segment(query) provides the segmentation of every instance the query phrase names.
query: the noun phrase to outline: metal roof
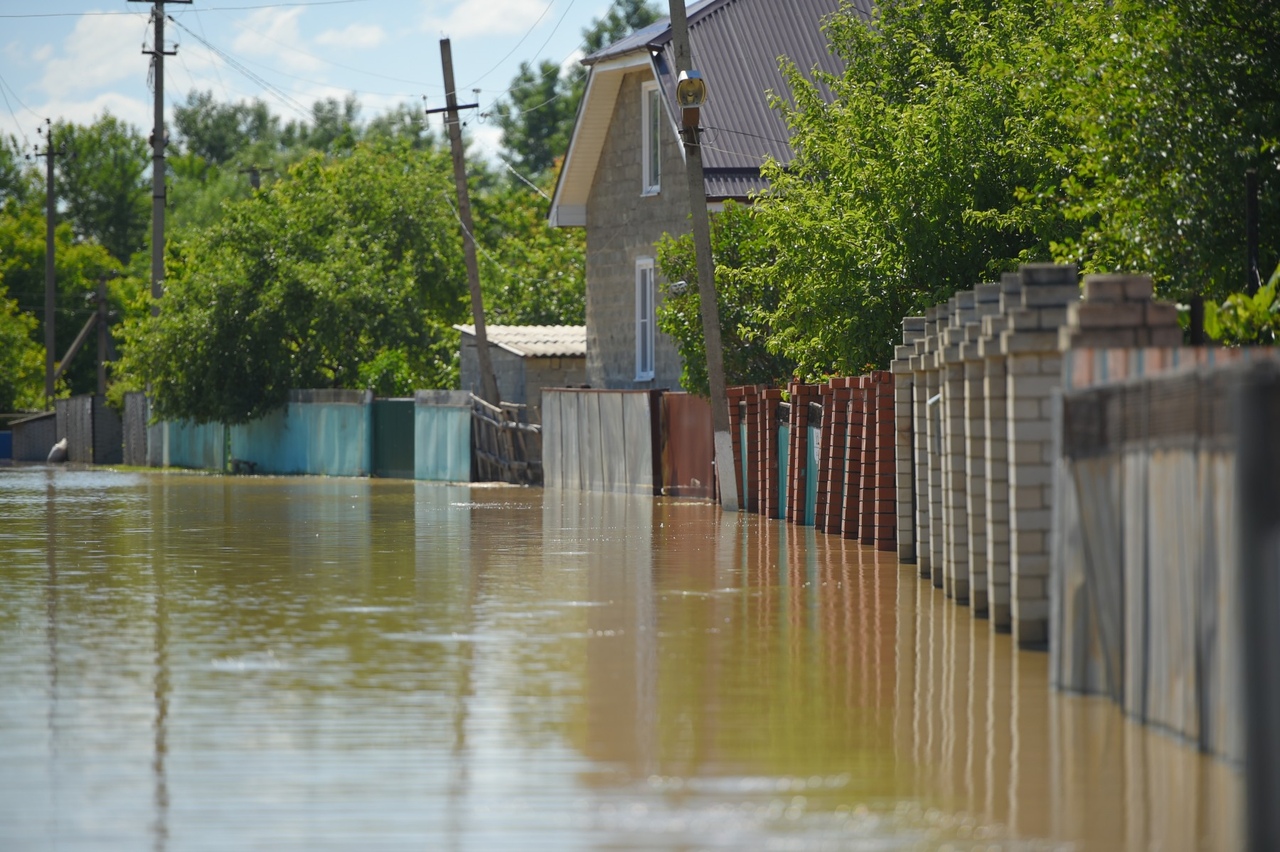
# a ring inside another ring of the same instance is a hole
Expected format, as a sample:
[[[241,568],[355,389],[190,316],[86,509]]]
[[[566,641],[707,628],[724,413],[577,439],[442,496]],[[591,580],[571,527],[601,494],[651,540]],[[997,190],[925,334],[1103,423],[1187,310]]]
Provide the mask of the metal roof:
[[[843,73],[843,63],[832,54],[822,26],[824,19],[839,11],[840,0],[706,0],[689,8],[688,15],[692,63],[707,79],[709,94],[701,116],[704,168],[758,169],[767,155],[785,164],[794,158],[784,117],[769,105],[769,93],[784,95],[789,91],[778,66],[784,56],[806,73],[816,69],[833,74]],[[657,53],[654,64],[673,115],[680,114],[675,99],[674,47],[668,18],[583,60],[593,64],[603,54],[612,55],[624,48],[644,48]],[[858,0],[852,5],[869,21],[871,17],[871,0]]]
[[[770,93],[785,96],[788,90],[778,66],[784,56],[806,74],[816,69],[838,75],[844,64],[832,54],[822,26],[825,19],[840,10],[841,0],[702,0],[688,8],[692,65],[703,73],[710,93],[701,113],[703,159],[708,199],[743,198],[766,187],[758,171],[767,156],[785,164],[794,158],[784,117],[769,106]],[[679,123],[675,94],[674,54],[669,19],[663,19],[581,60],[590,70],[587,95],[581,107],[569,153],[559,179],[551,217],[553,224],[583,224],[581,208],[589,191],[622,72],[648,66],[656,76],[665,95],[673,128]],[[852,0],[852,8],[870,22],[872,17],[872,0]]]
[[[486,336],[490,345],[498,347],[523,357],[586,357],[586,326],[514,326],[486,325]],[[458,325],[452,327],[466,335],[475,336],[475,325]]]

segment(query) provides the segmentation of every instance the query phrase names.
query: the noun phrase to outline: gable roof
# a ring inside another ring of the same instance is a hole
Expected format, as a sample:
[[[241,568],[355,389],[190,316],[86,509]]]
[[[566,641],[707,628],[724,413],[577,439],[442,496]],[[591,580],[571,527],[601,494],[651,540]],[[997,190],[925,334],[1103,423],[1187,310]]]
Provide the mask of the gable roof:
[[[786,164],[793,158],[788,129],[781,114],[769,106],[769,92],[785,96],[787,88],[778,66],[784,56],[806,72],[816,69],[839,75],[844,65],[830,52],[822,21],[840,9],[840,0],[703,0],[687,9],[692,63],[706,78],[710,94],[701,114],[703,160],[708,200],[742,199],[765,186],[758,169],[767,156]],[[580,107],[568,154],[559,176],[550,216],[552,225],[585,225],[585,208],[624,73],[647,68],[662,88],[672,131],[678,128],[675,94],[674,50],[669,19],[662,19],[581,60],[589,69],[587,89]],[[854,9],[870,21],[872,0],[853,0]]]
[[[586,357],[586,326],[516,326],[486,325],[486,338],[490,346],[495,346],[522,357]],[[452,327],[465,335],[475,338],[475,325],[458,325]]]

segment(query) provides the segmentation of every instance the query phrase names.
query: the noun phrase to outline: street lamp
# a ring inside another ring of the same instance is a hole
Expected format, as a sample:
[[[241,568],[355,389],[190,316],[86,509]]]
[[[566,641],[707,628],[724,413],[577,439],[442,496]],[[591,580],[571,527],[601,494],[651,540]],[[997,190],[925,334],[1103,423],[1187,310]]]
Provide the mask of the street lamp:
[[[696,128],[698,124],[700,108],[705,102],[707,97],[707,87],[704,79],[700,71],[691,69],[679,73],[676,90],[677,100],[682,110],[682,123],[685,128]]]

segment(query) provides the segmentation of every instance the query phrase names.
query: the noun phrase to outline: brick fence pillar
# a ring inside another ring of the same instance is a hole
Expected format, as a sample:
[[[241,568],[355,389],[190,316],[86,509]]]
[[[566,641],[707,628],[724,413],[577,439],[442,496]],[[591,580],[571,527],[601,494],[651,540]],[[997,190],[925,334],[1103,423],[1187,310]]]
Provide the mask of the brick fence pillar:
[[[964,371],[964,401],[966,478],[966,511],[970,557],[970,604],[976,616],[985,617],[988,611],[988,568],[986,514],[985,401],[984,396],[985,362],[980,353],[979,343],[982,333],[982,318],[999,312],[999,284],[982,284],[974,289],[975,305],[975,320],[965,325],[965,336],[960,345],[960,356]]]
[[[931,579],[933,566],[932,557],[930,519],[929,455],[930,443],[929,409],[927,402],[930,397],[926,364],[929,341],[936,319],[936,309],[927,309],[925,319],[925,330],[913,344],[913,353],[910,360],[912,379],[912,401],[914,432],[914,461],[915,527],[917,568],[920,578]],[[931,311],[935,319],[929,319]]]
[[[916,433],[920,426],[915,417],[915,374],[910,367],[916,341],[923,338],[925,326],[924,317],[906,317],[903,322],[903,343],[895,347],[895,359],[891,366],[894,379],[896,522],[899,561],[907,563],[917,562],[916,521],[916,510],[918,499],[916,476]]]
[[[943,561],[944,593],[959,603],[968,604],[970,580],[968,527],[966,503],[966,422],[964,414],[964,364],[960,356],[960,345],[963,341],[967,325],[975,316],[973,291],[961,291],[951,298],[948,325],[939,332],[939,364],[942,387],[942,444],[944,552]]]
[[[926,312],[927,330],[923,359],[927,403],[926,408],[928,491],[928,525],[931,577],[933,585],[937,588],[943,588],[944,537],[942,500],[943,474],[942,470],[943,422],[941,403],[941,375],[938,362],[939,330],[947,326],[948,314],[945,306],[937,306]]]
[[[1053,456],[1052,426],[1053,392],[1061,386],[1062,360],[1059,350],[1059,328],[1066,324],[1068,305],[1079,301],[1080,290],[1075,265],[1029,264],[1019,269],[1023,288],[1021,309],[1009,314],[1009,327],[1001,334],[1001,349],[1007,358],[1010,550],[1011,564],[1011,620],[1015,640],[1022,646],[1040,646],[1048,641],[1050,541]]]
[[[758,418],[759,476],[761,491],[761,513],[768,518],[779,518],[779,469],[780,453],[786,452],[787,448],[779,446],[778,433],[777,410],[782,398],[782,390],[774,388],[761,390]]]
[[[844,491],[842,510],[842,537],[850,539],[860,539],[860,507],[862,492],[862,454],[866,392],[864,377],[854,377],[849,380],[848,422],[846,432]]]
[[[998,312],[982,319],[982,333],[978,342],[979,355],[983,360],[983,405],[986,505],[985,509],[988,595],[988,615],[993,630],[1006,631],[1011,627],[1008,483],[1008,425],[1006,359],[1001,350],[1001,335],[1008,325],[1008,315],[1020,305],[1022,285],[1018,273],[1005,273],[1001,279]]]
[[[874,374],[877,418],[874,475],[875,479],[874,510],[875,548],[882,551],[895,551],[897,546],[896,527],[896,484],[895,480],[896,428],[894,417],[894,379],[892,373],[885,371],[878,371]]]

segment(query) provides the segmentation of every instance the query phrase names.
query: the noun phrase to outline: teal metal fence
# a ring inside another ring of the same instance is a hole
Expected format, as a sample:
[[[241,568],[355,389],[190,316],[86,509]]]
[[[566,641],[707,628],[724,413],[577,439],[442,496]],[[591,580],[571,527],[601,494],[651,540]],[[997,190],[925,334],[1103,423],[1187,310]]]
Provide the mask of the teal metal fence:
[[[285,407],[261,419],[231,428],[231,452],[234,459],[251,463],[259,473],[328,475],[337,476],[369,476],[372,470],[372,393],[360,391],[293,391]]]
[[[447,482],[471,482],[472,459],[471,438],[471,407],[469,394],[465,392],[423,391],[416,394],[413,414],[414,446],[414,478],[419,480]]]
[[[373,475],[378,477],[410,479],[415,477],[415,403],[413,399],[378,399],[372,403],[372,455]]]

